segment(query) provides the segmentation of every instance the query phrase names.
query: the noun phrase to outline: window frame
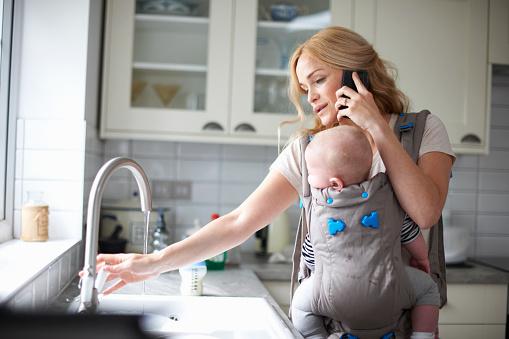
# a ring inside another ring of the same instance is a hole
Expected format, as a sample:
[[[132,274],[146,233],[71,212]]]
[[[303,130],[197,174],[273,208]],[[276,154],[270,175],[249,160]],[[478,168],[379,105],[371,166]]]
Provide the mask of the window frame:
[[[1,5],[3,6],[2,13],[1,35],[0,80],[0,185],[0,243],[9,240],[13,238],[14,202],[14,183],[15,161],[16,119],[16,115],[12,103],[14,102],[11,91],[13,87],[12,75],[13,47],[14,21],[15,11],[14,0],[3,0]]]

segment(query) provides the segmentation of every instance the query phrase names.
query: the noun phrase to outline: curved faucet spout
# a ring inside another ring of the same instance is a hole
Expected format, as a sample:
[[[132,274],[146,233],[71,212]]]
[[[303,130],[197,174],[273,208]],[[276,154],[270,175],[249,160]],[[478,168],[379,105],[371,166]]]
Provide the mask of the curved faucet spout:
[[[150,212],[152,208],[152,197],[148,179],[141,166],[133,160],[128,158],[118,157],[110,160],[103,165],[98,172],[93,182],[89,197],[87,216],[87,223],[84,264],[81,288],[81,298],[79,312],[94,312],[97,305],[97,291],[95,287],[96,271],[96,258],[98,251],[99,226],[101,202],[106,184],[114,172],[121,168],[127,168],[134,176],[138,186],[140,194],[141,210],[146,213]]]

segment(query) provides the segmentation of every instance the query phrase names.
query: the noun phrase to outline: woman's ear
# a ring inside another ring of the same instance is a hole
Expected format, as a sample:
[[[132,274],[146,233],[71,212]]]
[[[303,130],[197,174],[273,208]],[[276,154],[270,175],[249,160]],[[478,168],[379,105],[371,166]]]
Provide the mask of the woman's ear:
[[[329,179],[330,185],[332,188],[338,191],[342,190],[343,186],[344,188],[344,184],[343,182],[340,178],[334,177]]]

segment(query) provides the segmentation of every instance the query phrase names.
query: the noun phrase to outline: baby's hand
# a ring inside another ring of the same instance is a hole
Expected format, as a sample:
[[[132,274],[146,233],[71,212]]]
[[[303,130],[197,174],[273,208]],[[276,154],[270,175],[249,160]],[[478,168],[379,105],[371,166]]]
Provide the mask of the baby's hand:
[[[421,270],[429,274],[430,272],[430,263],[428,259],[422,259],[418,260],[412,257],[410,261],[410,266]]]

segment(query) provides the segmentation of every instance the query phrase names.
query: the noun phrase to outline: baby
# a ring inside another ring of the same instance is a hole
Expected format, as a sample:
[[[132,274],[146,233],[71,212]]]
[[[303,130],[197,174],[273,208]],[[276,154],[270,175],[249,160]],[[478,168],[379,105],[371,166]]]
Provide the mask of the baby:
[[[361,129],[353,126],[342,125],[316,134],[305,150],[305,157],[308,174],[308,181],[311,187],[314,204],[321,199],[327,201],[319,207],[322,214],[329,209],[343,208],[326,206],[331,203],[326,192],[334,191],[339,192],[348,187],[368,181],[372,164],[373,155],[369,141]],[[428,274],[430,270],[426,245],[423,237],[417,225],[412,222],[406,222],[401,231],[401,235],[408,234],[413,234],[410,240],[402,241],[404,246],[412,256],[413,265],[419,267],[422,271],[406,266],[400,272],[404,275],[401,279],[395,272],[395,279],[404,280],[409,284],[401,284],[401,292],[395,292],[394,298],[405,299],[400,302],[401,310],[412,308],[411,315],[413,332],[411,338],[433,338],[438,323],[439,294],[435,283]],[[313,290],[319,288],[314,283],[314,273],[309,278],[302,281],[295,294],[292,304],[292,320],[297,329],[307,338],[327,338],[328,334],[324,324],[324,318],[312,312],[312,306]],[[326,237],[348,236],[348,227],[358,227],[356,233],[362,225],[347,225],[343,223]],[[308,253],[303,252],[305,262],[310,269],[314,271],[314,255],[310,240],[306,239],[311,252],[312,261]],[[326,266],[332,264],[328,258],[321,254],[322,261],[320,268],[323,272],[328,270],[335,272],[332,268]],[[393,253],[383,249],[375,248],[375,257]],[[378,316],[377,314],[364,314],[366,320]],[[318,220],[316,207],[312,209],[313,217]],[[395,225],[383,225],[379,228],[402,227]],[[326,233],[331,231],[329,223],[329,229],[321,232]],[[342,251],[342,249],[334,249],[331,251]],[[363,312],[356,309],[351,312]],[[327,282],[319,281],[322,285]],[[398,265],[401,260],[396,260]],[[365,261],[358,264],[364,265]],[[339,299],[340,304],[344,301]],[[312,232],[310,228],[308,235]]]

